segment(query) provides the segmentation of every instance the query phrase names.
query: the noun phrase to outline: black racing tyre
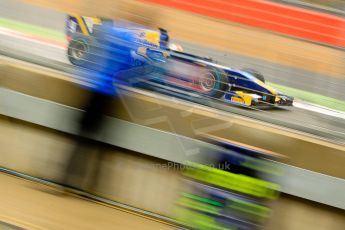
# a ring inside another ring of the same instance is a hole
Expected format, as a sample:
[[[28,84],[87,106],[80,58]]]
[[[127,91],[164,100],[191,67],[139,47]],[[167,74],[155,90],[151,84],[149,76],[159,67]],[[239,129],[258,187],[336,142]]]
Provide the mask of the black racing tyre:
[[[247,68],[245,68],[242,70],[251,74],[258,79],[264,83],[265,83],[265,79],[263,75],[259,72],[253,69]]]
[[[227,74],[222,70],[216,68],[210,67],[208,67],[204,74],[200,77],[199,81],[199,85],[202,91],[202,93],[214,98],[220,98],[224,96],[224,95],[228,90],[229,89],[228,80]]]
[[[84,63],[85,59],[85,55],[88,51],[89,53],[89,46],[90,40],[87,36],[81,35],[74,35],[68,46],[67,53],[68,58],[71,63],[75,65],[80,66]]]

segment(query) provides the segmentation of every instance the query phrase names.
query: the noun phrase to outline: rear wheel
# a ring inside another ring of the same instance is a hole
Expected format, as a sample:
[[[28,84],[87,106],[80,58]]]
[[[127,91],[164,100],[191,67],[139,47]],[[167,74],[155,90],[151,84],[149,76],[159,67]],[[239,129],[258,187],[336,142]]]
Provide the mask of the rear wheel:
[[[78,40],[79,41],[72,40],[69,45],[68,48],[68,58],[71,63],[75,65],[79,65],[83,62],[86,52],[88,51],[87,44],[85,44],[85,42]]]
[[[83,64],[85,59],[85,55],[89,52],[89,48],[90,38],[81,34],[75,34],[70,42],[68,46],[67,52],[68,58],[71,63],[75,65],[79,65],[79,66]]]

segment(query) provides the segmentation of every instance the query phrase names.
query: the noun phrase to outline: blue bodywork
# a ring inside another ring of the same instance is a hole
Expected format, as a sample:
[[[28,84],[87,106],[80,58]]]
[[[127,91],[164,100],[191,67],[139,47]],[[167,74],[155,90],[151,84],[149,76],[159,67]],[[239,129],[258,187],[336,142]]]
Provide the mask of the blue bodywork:
[[[266,85],[250,72],[231,68],[220,65],[211,59],[198,56],[182,52],[173,51],[169,49],[169,37],[167,32],[161,28],[159,31],[152,30],[131,24],[124,24],[104,23],[96,28],[91,35],[82,34],[76,18],[69,16],[66,29],[66,33],[70,41],[69,52],[73,42],[80,42],[84,44],[88,47],[85,57],[80,60],[70,62],[74,64],[85,67],[101,75],[101,83],[97,84],[100,91],[103,86],[106,90],[106,85],[111,81],[107,78],[117,78],[120,72],[124,70],[128,72],[127,76],[134,76],[130,73],[138,67],[145,66],[153,66],[152,70],[159,74],[161,82],[173,85],[178,81],[178,87],[186,88],[195,90],[209,97],[222,98],[226,101],[233,102],[234,97],[241,98],[245,94],[247,98],[251,98],[247,105],[257,105],[261,103],[267,104],[292,105],[293,98],[283,94]],[[185,75],[181,66],[181,72],[176,74],[176,69],[173,75],[169,70],[171,61],[181,64],[190,68],[199,68],[204,70],[208,70],[208,76],[212,75],[213,83],[211,84],[213,88],[202,91],[199,88],[202,76],[197,76],[198,79],[192,78]],[[137,71],[135,75],[140,76],[145,74]],[[157,43],[153,42],[156,34],[158,37]],[[173,77],[173,82],[166,79]],[[195,83],[195,87],[190,85]],[[146,39],[151,36],[150,40]],[[75,33],[71,33],[74,29]]]

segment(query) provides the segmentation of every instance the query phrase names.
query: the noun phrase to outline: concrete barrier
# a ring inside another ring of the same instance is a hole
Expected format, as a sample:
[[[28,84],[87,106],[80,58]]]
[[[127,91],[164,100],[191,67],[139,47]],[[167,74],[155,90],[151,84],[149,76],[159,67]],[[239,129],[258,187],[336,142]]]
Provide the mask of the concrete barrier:
[[[174,202],[177,195],[180,181],[178,170],[167,170],[156,166],[166,164],[166,161],[112,146],[107,146],[104,151],[104,156],[101,163],[101,171],[99,184],[96,189],[92,189],[88,191],[118,202],[166,216],[172,216]],[[6,117],[0,115],[0,127],[2,131],[0,137],[0,143],[2,147],[1,154],[0,167],[4,167],[24,173],[35,177],[42,178],[53,181],[61,181],[66,165],[74,147],[73,137],[64,133],[56,131]],[[83,189],[88,188],[88,177],[84,178]],[[96,147],[94,151],[98,151]]]
[[[107,198],[122,203],[163,215],[170,215],[174,212],[172,208],[180,184],[178,171],[160,167],[152,167],[167,162],[130,151],[108,146],[106,154],[101,164],[102,168],[101,179],[97,190],[91,191]],[[71,138],[65,134],[16,120],[0,116],[0,127],[2,131],[0,135],[1,153],[0,166],[11,168],[30,175],[52,180],[57,180],[63,171],[69,153],[73,145]],[[273,206],[273,214],[266,228],[272,230],[278,229],[285,230],[296,228],[306,230],[319,230],[328,229],[341,230],[343,226],[343,210],[319,204],[299,198],[283,195]],[[312,224],[316,218],[318,225]]]

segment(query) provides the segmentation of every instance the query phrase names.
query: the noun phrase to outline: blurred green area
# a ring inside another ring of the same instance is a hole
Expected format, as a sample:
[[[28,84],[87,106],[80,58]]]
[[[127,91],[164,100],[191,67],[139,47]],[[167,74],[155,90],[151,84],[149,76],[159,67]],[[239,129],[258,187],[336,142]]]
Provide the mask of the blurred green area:
[[[281,85],[268,82],[267,83],[267,84],[273,87],[286,94],[307,102],[315,104],[326,107],[332,109],[345,112],[345,101],[340,100],[329,97],[314,93],[301,90]]]
[[[343,0],[299,0],[299,1],[317,5],[329,7],[337,9],[345,6],[345,1]]]
[[[303,5],[301,6],[308,5],[313,6],[317,8],[321,8],[339,10],[345,10],[345,1],[343,0],[272,0],[276,2],[286,3],[290,3],[298,5]]]
[[[4,18],[0,18],[0,27],[2,27],[17,31],[23,33],[25,33],[43,38],[61,42],[65,42],[66,38],[64,34],[58,31],[52,30],[50,29],[37,26],[26,23],[10,20]]]

